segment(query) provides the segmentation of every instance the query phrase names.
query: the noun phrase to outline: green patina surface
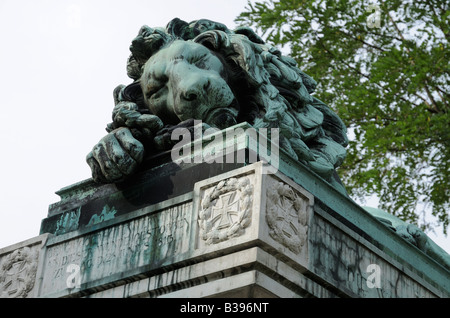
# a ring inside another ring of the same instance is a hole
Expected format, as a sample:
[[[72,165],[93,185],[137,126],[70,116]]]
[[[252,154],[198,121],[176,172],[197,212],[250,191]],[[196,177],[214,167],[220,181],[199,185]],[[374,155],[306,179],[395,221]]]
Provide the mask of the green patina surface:
[[[114,219],[115,215],[117,212],[114,207],[112,207],[110,208],[107,204],[102,210],[100,214],[101,215],[94,214],[91,218],[88,224],[87,223],[88,226],[101,223],[102,222],[109,220]]]
[[[78,209],[66,212],[60,215],[59,219],[56,222],[56,229],[54,233],[56,235],[58,235],[66,233],[78,229],[80,216],[81,212],[81,208],[78,208]]]

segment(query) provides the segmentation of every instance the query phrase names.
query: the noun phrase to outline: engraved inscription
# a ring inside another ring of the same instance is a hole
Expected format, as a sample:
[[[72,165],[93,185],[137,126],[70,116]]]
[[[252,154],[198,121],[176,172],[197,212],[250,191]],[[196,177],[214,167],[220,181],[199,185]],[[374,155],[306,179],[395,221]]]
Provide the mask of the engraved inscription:
[[[162,262],[167,257],[171,257],[178,253],[186,251],[189,246],[189,239],[190,223],[192,212],[192,202],[188,202],[151,215],[147,215],[85,236],[63,242],[49,247],[47,251],[46,264],[46,277],[44,287],[44,292],[51,292],[56,289],[65,287],[68,276],[67,267],[72,264],[78,265],[82,283],[131,270],[139,266]]]

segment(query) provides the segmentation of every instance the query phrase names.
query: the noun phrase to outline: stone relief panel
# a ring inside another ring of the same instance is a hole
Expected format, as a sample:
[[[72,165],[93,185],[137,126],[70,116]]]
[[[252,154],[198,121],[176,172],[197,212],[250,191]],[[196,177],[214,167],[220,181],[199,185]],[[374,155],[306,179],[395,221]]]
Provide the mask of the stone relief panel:
[[[26,298],[34,287],[38,265],[39,251],[35,248],[27,246],[17,249],[6,255],[0,259],[0,298]]]
[[[200,231],[200,237],[204,240],[207,245],[214,244],[227,240],[230,238],[239,236],[245,233],[245,229],[249,226],[251,222],[254,190],[253,182],[254,176],[245,175],[247,176],[229,178],[221,181],[216,185],[200,192],[201,197],[200,208],[198,219]]]
[[[269,228],[269,236],[284,246],[294,253],[299,254],[306,243],[308,231],[308,222],[312,209],[313,203],[311,198],[299,192],[289,185],[283,182],[272,178],[268,178],[268,184],[266,190],[266,221]]]

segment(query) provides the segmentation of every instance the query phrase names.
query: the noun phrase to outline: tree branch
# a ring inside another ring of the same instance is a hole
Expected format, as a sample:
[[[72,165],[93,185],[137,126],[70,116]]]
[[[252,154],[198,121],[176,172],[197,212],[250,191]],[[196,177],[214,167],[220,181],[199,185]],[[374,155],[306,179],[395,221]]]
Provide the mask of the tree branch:
[[[429,89],[427,83],[428,85],[428,81],[425,82],[427,82],[424,86],[426,92],[428,97],[429,97],[434,107],[431,108],[437,113],[441,112],[440,111]]]
[[[382,48],[375,45],[373,45],[359,38],[353,36],[347,33],[342,30],[338,30],[338,31],[346,36],[351,38],[362,43],[367,46],[371,47],[382,52],[386,52]]]
[[[430,92],[427,82],[427,83],[424,84],[424,88],[430,100],[433,105],[433,108],[430,104],[426,99],[416,93],[412,95],[416,96],[422,100],[430,111],[435,112],[439,112],[439,108],[438,108],[436,103]],[[399,36],[402,40],[403,42],[407,42],[406,41],[396,23],[389,13],[387,11],[387,15],[390,21],[391,21]],[[413,65],[415,65],[415,63],[411,55],[411,52],[407,46],[405,45],[404,47],[410,58]]]

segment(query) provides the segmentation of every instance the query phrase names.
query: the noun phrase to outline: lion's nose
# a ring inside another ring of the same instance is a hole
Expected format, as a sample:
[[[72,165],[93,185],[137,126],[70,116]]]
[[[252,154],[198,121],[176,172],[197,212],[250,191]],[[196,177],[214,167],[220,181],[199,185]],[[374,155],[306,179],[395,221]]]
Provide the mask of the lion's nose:
[[[207,90],[210,85],[210,80],[206,77],[200,77],[200,76],[195,79],[192,78],[188,80],[186,84],[184,89],[182,89],[181,94],[182,99],[186,101],[192,102],[197,100],[206,95]]]

